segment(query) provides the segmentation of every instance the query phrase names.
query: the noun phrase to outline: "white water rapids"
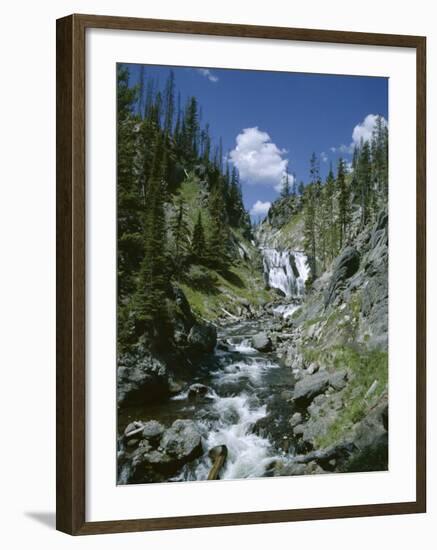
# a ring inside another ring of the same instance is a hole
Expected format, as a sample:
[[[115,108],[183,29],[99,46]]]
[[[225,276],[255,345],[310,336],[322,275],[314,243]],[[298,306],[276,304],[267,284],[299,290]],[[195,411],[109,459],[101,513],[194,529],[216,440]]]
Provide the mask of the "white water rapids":
[[[279,369],[279,365],[260,355],[250,344],[250,338],[237,336],[228,338],[229,352],[220,352],[220,367],[211,373],[210,384],[211,388],[206,397],[209,404],[205,403],[203,412],[197,411],[197,424],[202,433],[205,448],[212,448],[219,445],[226,445],[228,454],[224,467],[220,474],[220,479],[232,479],[262,477],[265,473],[266,469],[275,457],[270,441],[252,430],[259,420],[267,416],[267,407],[256,390],[265,383],[264,378],[271,371]],[[211,460],[205,456],[196,462],[193,468],[188,464],[173,481],[206,479],[211,468]],[[173,398],[173,400],[186,400],[185,392]]]
[[[201,434],[204,453],[201,457],[184,465],[169,481],[183,481],[206,480],[213,464],[206,451],[220,445],[226,445],[228,458],[219,474],[220,479],[256,478],[268,475],[273,465],[280,461],[284,463],[291,459],[292,448],[288,444],[290,430],[287,417],[278,407],[276,399],[282,389],[288,389],[290,384],[290,371],[279,363],[273,354],[260,353],[252,347],[252,336],[266,329],[266,319],[231,322],[219,330],[219,343],[213,356],[201,360],[193,377],[189,383],[200,383],[209,387],[206,395],[200,400],[190,401],[188,387],[163,405],[148,409],[141,413],[135,412],[135,418],[156,419],[168,427],[177,418],[193,420]],[[269,286],[281,290],[285,296],[283,303],[277,303],[273,309],[273,315],[288,317],[300,306],[309,272],[306,256],[302,252],[262,248],[264,275]],[[129,471],[121,471],[119,483],[127,483]]]
[[[264,274],[266,282],[271,288],[279,289],[287,297],[302,297],[305,291],[305,283],[310,273],[310,271],[305,254],[299,251],[281,250],[274,248],[261,248],[263,259]]]

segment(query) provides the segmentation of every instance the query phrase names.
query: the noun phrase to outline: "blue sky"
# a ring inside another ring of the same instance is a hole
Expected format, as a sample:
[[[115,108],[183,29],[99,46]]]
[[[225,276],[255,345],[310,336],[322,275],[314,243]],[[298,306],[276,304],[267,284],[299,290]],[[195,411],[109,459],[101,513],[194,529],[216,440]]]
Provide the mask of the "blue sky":
[[[202,109],[203,123],[209,122],[212,136],[217,143],[221,135],[223,142],[223,150],[239,168],[245,205],[249,212],[259,200],[259,212],[255,213],[255,218],[276,198],[284,170],[296,174],[297,181],[307,182],[309,177],[309,160],[313,151],[319,156],[322,177],[326,177],[330,161],[335,165],[340,155],[347,160],[351,159],[351,144],[370,136],[375,117],[369,116],[379,114],[388,120],[388,79],[384,78],[222,69],[201,69],[145,65],[145,75],[157,79],[162,88],[171,68],[175,72],[176,90],[180,91],[183,105],[186,97],[195,95]],[[138,81],[139,65],[130,65],[130,76],[132,85]]]

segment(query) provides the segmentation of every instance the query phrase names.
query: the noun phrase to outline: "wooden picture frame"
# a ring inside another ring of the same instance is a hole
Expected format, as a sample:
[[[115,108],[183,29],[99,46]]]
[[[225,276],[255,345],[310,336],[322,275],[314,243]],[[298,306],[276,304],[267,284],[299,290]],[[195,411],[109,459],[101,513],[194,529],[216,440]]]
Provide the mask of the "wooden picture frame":
[[[281,522],[426,512],[426,247],[426,38],[418,36],[412,36],[210,23],[86,15],[78,14],[57,20],[57,271],[57,529],[72,535],[111,533],[152,530]],[[410,502],[222,514],[91,522],[86,522],[85,443],[86,418],[85,387],[85,259],[86,255],[85,212],[85,167],[86,161],[85,136],[85,31],[90,28],[233,37],[381,46],[413,49],[416,53],[417,117],[417,176],[416,183],[417,205],[417,289],[416,434],[416,499]]]

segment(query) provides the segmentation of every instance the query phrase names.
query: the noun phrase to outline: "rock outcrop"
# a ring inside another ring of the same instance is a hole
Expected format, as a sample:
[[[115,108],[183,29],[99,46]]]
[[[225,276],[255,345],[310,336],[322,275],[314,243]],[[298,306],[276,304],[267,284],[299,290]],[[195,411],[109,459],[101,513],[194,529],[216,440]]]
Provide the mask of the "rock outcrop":
[[[217,342],[217,331],[214,325],[210,324],[196,324],[192,326],[188,335],[188,343],[194,352],[203,353],[211,353],[214,349]]]

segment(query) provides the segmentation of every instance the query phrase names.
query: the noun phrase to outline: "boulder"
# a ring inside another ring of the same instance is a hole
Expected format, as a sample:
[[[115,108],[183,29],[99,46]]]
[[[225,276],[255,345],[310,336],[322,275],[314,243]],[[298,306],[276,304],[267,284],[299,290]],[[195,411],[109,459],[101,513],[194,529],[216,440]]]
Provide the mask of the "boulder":
[[[198,400],[196,399],[202,398],[206,396],[210,388],[207,386],[199,383],[195,383],[190,386],[188,390],[188,399],[191,400]]]
[[[164,481],[166,476],[176,473],[178,466],[178,462],[168,455],[158,450],[153,450],[149,444],[145,444],[138,447],[132,454],[128,463],[129,481],[135,483]]]
[[[184,383],[170,376],[168,381],[169,385],[169,392],[171,395],[175,395],[183,391],[184,387]]]
[[[164,400],[169,395],[168,376],[166,365],[158,359],[149,355],[142,357],[138,357],[134,355],[125,355],[119,359],[119,366],[117,370],[117,399],[119,404],[145,404],[154,401]]]
[[[194,351],[204,353],[209,353],[213,351],[217,342],[217,331],[214,325],[210,324],[196,324],[192,326],[188,335],[188,342],[193,350]]]
[[[312,375],[306,376],[296,383],[293,395],[293,399],[298,406],[306,406],[318,395],[324,392],[329,387],[329,375],[323,371]]]
[[[370,448],[374,449],[380,447],[388,447],[388,434],[387,430],[388,426],[388,402],[386,398],[383,398],[379,404],[360,422],[355,426],[353,442],[360,451]]]
[[[315,374],[319,369],[319,365],[315,363],[311,363],[307,370],[307,371],[309,375]]]
[[[331,387],[338,391],[344,389],[347,384],[347,372],[345,371],[336,371],[329,376],[329,383]]]
[[[165,429],[164,426],[155,420],[150,420],[144,424],[142,432],[143,438],[151,442],[158,442],[163,434]]]
[[[171,428],[167,429],[161,439],[161,446],[164,452],[169,456],[173,458],[180,464],[188,462],[200,456],[203,452],[200,434],[194,422],[190,420],[183,420],[179,419],[172,423]]]
[[[252,347],[261,352],[267,352],[272,350],[272,342],[268,335],[264,332],[260,332],[252,337]]]
[[[294,413],[289,421],[290,426],[293,428],[300,424],[302,421],[302,414],[299,412],[295,412],[297,413]]]

